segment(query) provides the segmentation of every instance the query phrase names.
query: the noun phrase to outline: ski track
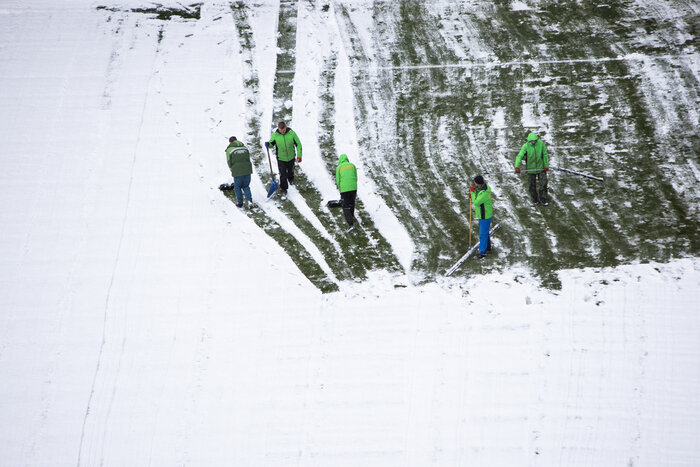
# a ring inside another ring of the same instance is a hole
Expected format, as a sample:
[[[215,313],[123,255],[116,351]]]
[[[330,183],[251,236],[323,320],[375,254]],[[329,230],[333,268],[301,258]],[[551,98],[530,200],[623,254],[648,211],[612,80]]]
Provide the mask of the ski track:
[[[518,69],[524,66],[555,65],[567,64],[572,65],[592,63],[621,62],[645,62],[651,59],[662,60],[678,60],[686,58],[693,58],[695,54],[662,54],[649,57],[637,53],[633,53],[628,55],[620,57],[608,57],[577,59],[545,60],[506,61],[478,62],[452,63],[429,64],[421,65],[409,65],[387,66],[369,65],[365,68],[369,71],[388,71],[444,69],[477,69],[510,68]],[[281,70],[276,73],[283,75],[288,74],[295,74],[294,70]]]
[[[140,113],[140,118],[137,126],[131,161],[130,175],[128,181],[119,237],[113,265],[111,277],[107,290],[103,314],[102,337],[97,356],[97,362],[94,373],[92,385],[87,403],[81,432],[76,465],[80,466],[83,459],[83,450],[87,450],[88,463],[95,463],[94,455],[100,458],[100,464],[104,463],[104,447],[108,437],[108,427],[119,379],[126,340],[126,329],[117,325],[112,329],[108,324],[112,319],[116,324],[120,321],[125,325],[126,319],[126,314],[117,312],[114,318],[110,318],[110,309],[120,307],[113,302],[112,293],[117,269],[120,265],[120,259],[130,206],[133,182],[146,111],[149,100],[152,83],[158,68],[156,64],[158,57],[157,50],[152,55],[151,71],[148,75]],[[106,391],[106,387],[100,387],[99,381],[101,367],[108,376],[113,370],[114,378],[111,383],[103,383],[111,385],[111,390],[105,413],[100,413],[105,410],[103,403],[98,400],[95,407],[95,395]],[[96,447],[94,439],[89,440],[84,447],[86,433],[95,429],[88,429],[88,420],[92,412],[92,417],[102,420],[102,436]],[[107,361],[108,370],[104,370],[105,347],[109,341],[121,342],[116,353],[116,363]],[[134,49],[137,35],[133,35],[129,47],[130,51]],[[114,337],[109,340],[107,336],[114,333]],[[116,370],[111,369],[116,366]]]

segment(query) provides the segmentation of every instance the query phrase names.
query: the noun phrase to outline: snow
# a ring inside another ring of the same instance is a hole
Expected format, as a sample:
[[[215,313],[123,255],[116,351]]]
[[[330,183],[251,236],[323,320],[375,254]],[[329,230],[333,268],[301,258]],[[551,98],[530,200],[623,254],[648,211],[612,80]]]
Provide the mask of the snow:
[[[533,9],[523,2],[519,0],[514,0],[516,1],[511,2],[511,10],[516,11],[527,11]]]
[[[322,465],[694,465],[700,458],[700,343],[699,339],[700,258],[610,268],[560,271],[561,291],[543,290],[525,269],[417,285],[377,270],[363,283],[341,283],[341,292],[321,295],[284,251],[214,188],[228,177],[223,155],[227,135],[243,134],[244,102],[239,52],[226,6],[206,2],[199,22],[172,21],[159,45],[156,23],[115,12],[111,23],[87,1],[8,0],[0,11],[0,133],[3,144],[0,259],[0,465]],[[274,73],[276,5],[263,2],[252,19],[260,81],[264,121],[271,121]],[[413,247],[410,236],[376,193],[367,176],[360,179],[364,203],[408,271]],[[341,50],[335,93],[340,118],[348,127],[335,135],[337,147],[362,169],[353,121],[348,57]],[[333,182],[314,169],[315,121],[302,104],[317,105],[314,87],[295,82],[294,119],[302,121],[309,145],[302,167],[326,197],[333,193]],[[262,209],[313,251],[314,245],[269,202]],[[542,125],[542,110],[525,103],[523,125]],[[254,200],[264,204],[266,174],[258,174],[252,184]],[[313,47],[297,55],[297,67],[311,66]],[[502,127],[503,110],[494,119]]]

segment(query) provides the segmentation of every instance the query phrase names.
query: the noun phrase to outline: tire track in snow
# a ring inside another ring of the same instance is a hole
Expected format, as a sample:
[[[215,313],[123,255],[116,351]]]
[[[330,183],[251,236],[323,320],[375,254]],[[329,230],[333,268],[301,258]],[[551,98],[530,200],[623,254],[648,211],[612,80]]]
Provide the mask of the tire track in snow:
[[[112,296],[121,256],[124,237],[131,201],[131,195],[134,178],[134,174],[149,95],[151,84],[156,72],[156,62],[159,57],[156,49],[153,55],[153,61],[151,65],[151,70],[140,113],[140,117],[132,157],[130,163],[130,174],[127,188],[123,214],[110,280],[107,288],[102,320],[102,336],[97,356],[97,360],[93,376],[82,424],[76,464],[79,467],[83,461],[84,450],[88,450],[85,454],[91,457],[90,463],[93,463],[92,456],[95,448],[91,442],[86,445],[86,436],[95,435],[88,431],[88,422],[91,413],[96,407],[94,406],[96,395],[99,390],[98,383],[103,366],[107,344],[108,322],[110,318],[110,307],[112,307]],[[101,443],[103,448],[107,431],[108,421],[116,391],[116,385],[121,365],[121,359],[125,348],[126,335],[123,333],[116,364],[116,371],[112,385],[112,390],[107,407],[107,412],[103,422],[104,423]],[[100,465],[105,460],[100,453]],[[97,409],[101,410],[105,408],[98,405]],[[93,418],[98,417],[98,413],[94,413]],[[105,373],[105,377],[109,376]]]
[[[661,54],[649,56],[636,53],[631,53],[623,56],[597,57],[573,59],[531,60],[489,61],[461,62],[460,63],[448,62],[414,65],[409,64],[391,65],[382,66],[370,64],[366,65],[368,70],[402,71],[421,70],[468,69],[517,68],[524,66],[553,65],[596,64],[608,62],[642,62],[649,59],[668,60],[690,59],[694,57],[694,54]],[[279,70],[276,74],[295,74],[294,70]]]

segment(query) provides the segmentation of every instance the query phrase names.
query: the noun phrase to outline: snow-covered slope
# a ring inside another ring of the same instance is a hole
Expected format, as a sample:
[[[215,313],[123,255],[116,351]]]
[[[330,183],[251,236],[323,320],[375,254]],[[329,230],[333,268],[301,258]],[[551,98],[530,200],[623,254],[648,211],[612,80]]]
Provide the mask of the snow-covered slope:
[[[326,260],[347,253],[347,241],[336,236],[336,221],[304,208],[310,193],[297,194],[294,212],[272,200],[259,211],[293,235],[328,278],[348,270],[357,281],[341,281],[339,291],[322,295],[281,242],[214,188],[228,177],[223,155],[227,135],[266,138],[268,127],[255,129],[256,118],[267,122],[285,111],[273,100],[279,3],[246,3],[246,21],[255,37],[255,48],[241,48],[241,3],[204,2],[197,22],[177,17],[165,22],[128,10],[145,6],[136,1],[99,5],[86,1],[7,0],[0,7],[0,129],[3,191],[0,195],[0,466],[106,465],[694,465],[700,462],[700,343],[697,339],[700,261],[694,258],[605,269],[559,270],[560,291],[543,290],[528,268],[515,267],[446,282],[418,285],[408,270],[413,243],[397,214],[386,206],[365,163],[363,219],[371,247],[390,245],[397,269],[355,269]],[[306,83],[297,73],[290,106],[309,137],[303,166],[321,199],[335,195],[320,148],[336,122],[353,122],[353,83],[347,49],[317,49],[338,71],[331,82]],[[363,135],[333,129],[333,146],[361,150]],[[268,181],[259,159],[253,182],[254,199],[262,201]],[[332,100],[337,110],[329,122],[316,124],[313,116]],[[321,4],[301,2],[301,21],[318,21],[308,10],[326,11]],[[306,43],[297,60],[309,61],[312,37],[297,30],[297,42]],[[358,14],[339,1],[326,10],[345,18]],[[328,251],[304,226],[303,219],[327,236]],[[255,63],[255,76],[247,75],[246,57]],[[469,49],[473,55],[484,45],[474,42]],[[512,2],[519,12],[530,2]]]

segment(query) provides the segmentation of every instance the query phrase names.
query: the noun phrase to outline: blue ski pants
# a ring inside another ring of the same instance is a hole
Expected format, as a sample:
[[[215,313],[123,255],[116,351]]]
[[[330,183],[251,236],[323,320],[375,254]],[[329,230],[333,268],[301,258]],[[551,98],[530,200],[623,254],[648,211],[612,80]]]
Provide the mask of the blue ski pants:
[[[245,198],[251,203],[252,199],[251,191],[249,186],[251,181],[251,175],[250,174],[246,175],[234,177],[234,189],[237,201],[237,205],[240,207],[243,203],[243,193],[245,193]]]
[[[485,254],[488,248],[490,250],[490,228],[492,217],[487,219],[479,219],[479,254]]]

